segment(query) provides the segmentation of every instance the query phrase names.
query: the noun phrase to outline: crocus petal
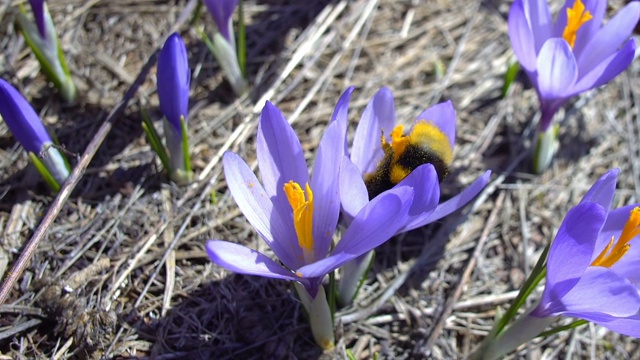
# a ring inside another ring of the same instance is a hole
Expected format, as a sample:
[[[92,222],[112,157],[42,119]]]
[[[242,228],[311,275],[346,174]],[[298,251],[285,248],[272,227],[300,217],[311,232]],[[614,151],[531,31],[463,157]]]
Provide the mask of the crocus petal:
[[[433,122],[448,138],[452,149],[454,148],[456,135],[456,113],[451,100],[432,106],[424,111],[417,117],[416,121],[424,120]]]
[[[231,242],[215,240],[209,240],[206,245],[207,252],[210,258],[215,264],[237,273],[280,279],[296,281],[305,280],[299,278],[289,270],[286,269],[265,255],[255,250]]]
[[[233,13],[238,4],[238,0],[203,0],[209,12],[212,16],[218,30],[222,35],[228,42],[232,42],[229,24]]]
[[[508,32],[513,50],[522,67],[529,71],[535,71],[536,61],[537,55],[534,41],[534,35],[526,16],[524,6],[523,0],[516,0],[511,6],[508,19]]]
[[[491,174],[491,170],[487,170],[482,176],[477,179],[468,187],[459,194],[444,202],[438,205],[436,209],[432,212],[430,216],[422,221],[420,226],[436,221],[450,214],[466,205],[470,201],[479,193],[482,191],[488,182]]]
[[[583,313],[603,313],[617,317],[625,317],[637,314],[640,307],[640,296],[637,290],[628,280],[621,277],[611,270],[607,268],[598,266],[589,266],[579,280],[560,300],[561,305],[556,306],[559,310],[562,306],[565,310],[555,311],[553,315],[565,314],[579,317]]]
[[[428,219],[437,206],[440,199],[440,189],[437,172],[432,164],[424,164],[415,169],[396,186],[407,186],[414,189],[415,193],[407,218],[405,225],[397,233],[408,231],[426,225],[423,219]]]
[[[573,87],[568,95],[573,95],[606,84],[626,69],[630,65],[633,60],[635,55],[636,45],[634,39],[630,39],[624,44],[622,48],[598,64],[586,74],[581,76],[580,80]]]
[[[45,5],[45,0],[29,0],[34,16],[35,22],[39,32],[43,39],[47,38],[46,34],[45,21],[45,11],[44,7]]]
[[[348,109],[352,92],[354,91],[354,86],[347,88],[340,97],[334,109],[331,119],[331,121],[337,121],[340,125],[340,133],[345,134],[344,138],[344,142],[345,154],[349,153],[348,152],[347,143],[347,139],[346,135],[348,126]]]
[[[314,248],[314,253],[318,256],[324,257],[328,252],[331,245],[332,239],[337,223],[340,210],[339,184],[340,164],[344,155],[344,146],[346,133],[343,133],[343,128],[339,122],[331,122],[327,128],[318,148],[317,156],[312,173],[311,186],[314,198],[313,228]]]
[[[640,203],[622,207],[609,212],[607,219],[599,235],[592,258],[592,262],[597,257],[612,239],[616,240],[620,237],[621,231],[629,218],[631,211],[636,207],[640,206]],[[640,271],[638,271],[638,259],[640,259],[640,236],[629,242],[630,247],[627,253],[617,262],[610,268],[623,277],[634,283],[637,288],[640,289]]]
[[[553,24],[549,8],[546,1],[534,0],[524,0],[523,5],[526,17],[529,22],[531,30],[534,36],[534,41],[536,52],[539,52],[545,41],[550,38],[553,30]]]
[[[578,74],[578,70],[575,58],[569,45],[564,39],[558,38],[552,38],[545,42],[540,51],[537,61],[537,68],[538,74],[537,78],[538,90],[542,98],[554,98],[563,97],[576,81]]]
[[[12,86],[4,80],[0,78],[0,114],[16,139],[29,152],[39,154],[44,144],[52,142],[50,137],[38,115],[24,97]]]
[[[610,209],[614,196],[619,169],[613,169],[608,171],[598,179],[584,196],[580,203],[591,202],[599,203],[604,209]]]
[[[182,39],[177,33],[173,33],[166,40],[158,58],[158,67],[157,76],[158,94],[161,111],[174,129],[177,134],[181,134],[181,126],[180,121],[182,116],[187,121],[190,80],[190,72],[185,44]]]
[[[236,153],[226,152],[223,156],[223,167],[228,187],[238,206],[247,219],[278,257],[287,267],[295,269],[301,265],[302,254],[299,246],[293,225],[287,227],[278,213],[274,211],[274,206],[255,175],[247,165]]]
[[[606,210],[600,205],[596,203],[582,203],[569,210],[551,246],[547,266],[547,282],[544,295],[556,299],[562,298],[578,281],[590,264],[598,234],[606,219]]]
[[[634,315],[634,316],[623,318],[612,318],[611,321],[592,321],[595,323],[616,332],[624,335],[633,337],[640,338],[640,315]]]
[[[274,203],[279,212],[291,210],[290,205],[284,193],[284,184],[290,181],[294,181],[304,188],[309,180],[307,167],[300,142],[295,132],[279,109],[268,100],[262,111],[258,127],[257,150],[258,163],[265,190]]]
[[[352,148],[351,160],[359,168],[362,173],[366,173],[374,171],[377,164],[383,157],[383,152],[381,146],[381,136],[383,131],[386,136],[390,134],[394,127],[395,121],[395,107],[392,93],[390,89],[382,87],[369,102],[362,115],[356,130]]]
[[[348,218],[349,223],[365,205],[369,202],[367,189],[359,169],[353,163],[346,155],[343,159],[340,170],[340,194],[342,209]]]
[[[370,202],[359,212],[330,255],[324,259],[300,268],[297,272],[308,278],[320,277],[380,245],[392,237],[399,227],[404,223],[411,204],[414,192],[410,187],[397,187],[379,195]]]
[[[580,74],[585,74],[616,52],[622,43],[629,38],[640,18],[640,2],[632,1],[622,9],[609,21],[600,29],[594,35],[577,58],[579,63],[579,70]]]

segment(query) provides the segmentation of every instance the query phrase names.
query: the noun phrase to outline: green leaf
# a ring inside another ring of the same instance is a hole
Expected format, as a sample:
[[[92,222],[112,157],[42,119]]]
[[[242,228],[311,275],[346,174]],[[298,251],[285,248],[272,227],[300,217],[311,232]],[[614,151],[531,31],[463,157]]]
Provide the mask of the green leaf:
[[[188,135],[186,123],[184,116],[181,116],[180,123],[181,127],[183,151],[184,159],[185,171],[190,175],[192,171],[191,165],[189,149]]]
[[[569,330],[588,323],[588,321],[584,320],[581,319],[573,322],[567,325],[556,327],[550,330],[541,333],[536,337],[545,337],[567,330]]]
[[[246,28],[244,14],[243,0],[239,0],[239,11],[238,34],[238,46],[237,50],[238,54],[238,60],[241,71],[244,78],[247,78],[246,63],[247,56],[246,51]]]
[[[518,61],[513,57],[511,57],[507,65],[507,69],[505,73],[504,79],[504,83],[502,88],[502,92],[501,94],[503,98],[507,96],[515,80],[520,69],[520,65]]]
[[[45,181],[50,188],[56,193],[60,191],[61,186],[57,182],[43,163],[38,157],[37,155],[32,152],[28,152],[29,156],[34,165]]]
[[[141,109],[141,115],[143,119],[143,123],[142,126],[149,140],[151,146],[154,151],[158,156],[165,169],[170,174],[173,170],[170,163],[168,155],[164,146],[157,132],[155,127],[152,122],[145,109]]]

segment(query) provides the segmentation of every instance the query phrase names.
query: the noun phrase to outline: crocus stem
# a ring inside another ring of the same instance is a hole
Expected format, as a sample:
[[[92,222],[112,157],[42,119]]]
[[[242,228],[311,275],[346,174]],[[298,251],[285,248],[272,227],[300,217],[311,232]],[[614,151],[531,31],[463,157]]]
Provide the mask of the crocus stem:
[[[315,342],[324,350],[333,349],[335,341],[332,317],[324,288],[321,285],[314,299],[302,284],[295,282],[294,285],[301,301],[308,315],[311,329]]]
[[[338,301],[340,306],[346,306],[351,304],[363,282],[369,270],[375,253],[373,250],[344,265],[339,269],[340,273],[340,280],[338,286]]]
[[[522,344],[531,340],[536,337],[550,325],[556,321],[559,317],[551,317],[539,318],[528,314],[536,307],[532,306],[526,313],[521,316],[510,326],[500,334],[494,337],[490,337],[486,338],[480,349],[476,352],[472,358],[476,360],[491,360],[499,358],[515,350]]]
[[[553,157],[558,148],[558,141],[557,136],[559,131],[559,127],[557,124],[553,124],[544,131],[540,131],[537,136],[537,140],[534,155],[533,164],[534,172],[539,174],[549,167]]]

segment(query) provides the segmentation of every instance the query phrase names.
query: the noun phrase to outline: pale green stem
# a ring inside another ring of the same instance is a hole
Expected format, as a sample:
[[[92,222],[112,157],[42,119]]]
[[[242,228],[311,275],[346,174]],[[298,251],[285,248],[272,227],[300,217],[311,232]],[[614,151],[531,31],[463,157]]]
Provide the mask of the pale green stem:
[[[311,329],[315,341],[322,349],[327,350],[332,349],[335,345],[335,341],[332,316],[324,289],[321,285],[315,297],[313,299],[304,286],[294,281],[294,285],[301,301],[308,315]]]

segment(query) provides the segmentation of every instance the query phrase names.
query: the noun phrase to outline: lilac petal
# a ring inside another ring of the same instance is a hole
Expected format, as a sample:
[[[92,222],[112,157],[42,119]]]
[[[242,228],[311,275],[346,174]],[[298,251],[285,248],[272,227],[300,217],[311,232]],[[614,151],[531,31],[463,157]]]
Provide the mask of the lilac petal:
[[[257,151],[258,163],[265,190],[269,197],[273,199],[276,208],[284,218],[284,212],[290,212],[291,208],[284,192],[284,184],[293,181],[299,184],[303,189],[309,180],[307,167],[300,142],[293,129],[278,108],[270,102],[267,101],[262,111],[258,128]]]
[[[35,22],[39,32],[42,38],[46,40],[45,15],[45,10],[44,8],[45,4],[45,0],[29,0],[34,16]]]
[[[564,312],[570,313],[574,316],[580,317],[579,313],[602,313],[617,317],[625,317],[637,314],[640,309],[640,296],[636,288],[627,280],[621,277],[611,270],[607,268],[598,266],[590,266],[586,270],[577,283],[562,297],[561,301],[563,306],[566,310]]]
[[[577,65],[571,49],[569,45],[564,39],[558,38],[553,38],[546,41],[540,51],[537,63],[538,76],[537,80],[539,93],[541,97],[550,99],[562,97],[573,85],[577,79],[578,73]]]
[[[350,86],[352,87],[347,88],[340,97],[334,109],[331,119],[331,121],[337,121],[340,125],[340,130],[341,134],[345,134],[344,139],[344,143],[345,153],[349,152],[347,146],[347,139],[346,135],[348,126],[348,111],[351,95],[354,90],[354,86]]]
[[[311,180],[311,187],[314,197],[313,229],[314,247],[314,253],[318,256],[324,257],[328,253],[336,227],[340,210],[339,180],[340,164],[344,155],[344,146],[346,134],[343,128],[339,122],[331,122],[328,127],[319,145],[316,159],[313,170],[313,176]]]
[[[524,0],[523,5],[526,17],[529,22],[531,30],[534,36],[534,41],[536,53],[538,53],[547,39],[551,37],[553,29],[553,25],[551,15],[546,1],[536,0]]]
[[[209,12],[212,16],[218,30],[221,34],[229,43],[233,42],[231,38],[230,29],[230,21],[233,13],[238,4],[238,0],[203,0]]]
[[[606,10],[607,2],[599,0],[584,0],[585,9],[591,13],[592,19],[583,24],[578,31],[573,49],[576,59],[580,59],[585,47],[601,28]],[[556,37],[561,37],[566,25],[566,8],[564,8],[564,24]],[[566,3],[573,5],[574,1],[571,0]],[[563,14],[560,12],[559,16]]]
[[[491,170],[487,170],[482,176],[477,179],[468,187],[459,194],[448,200],[438,205],[437,207],[430,216],[422,221],[422,226],[440,219],[448,215],[461,208],[474,198],[482,191],[488,182],[491,174]]]
[[[621,234],[623,228],[629,218],[631,211],[640,204],[633,204],[608,211],[607,218],[599,234],[597,243],[596,243],[593,256],[591,260],[593,261],[613,238],[618,239]],[[623,259],[627,257],[626,255]]]
[[[452,152],[455,146],[456,130],[456,113],[451,100],[432,106],[424,111],[417,117],[416,121],[424,120],[433,122],[448,138],[451,146]]]
[[[224,268],[237,273],[267,277],[294,281],[298,281],[302,280],[290,271],[286,269],[265,255],[257,251],[238,244],[225,241],[215,240],[208,240],[206,246],[207,252],[212,262]]]
[[[563,297],[578,281],[590,264],[598,234],[606,219],[606,211],[602,206],[596,203],[582,203],[569,210],[559,229],[550,249],[547,265],[547,280],[545,294],[549,291],[558,299]]]
[[[392,237],[405,220],[411,204],[414,192],[410,187],[396,187],[381,194],[368,203],[357,215],[330,255],[324,259],[298,269],[298,272],[309,278],[320,277],[380,245]]]
[[[640,338],[640,315],[635,315],[630,317],[622,318],[614,318],[610,321],[592,321],[595,323],[602,326],[620,334],[637,338]]]
[[[49,143],[53,143],[41,120],[33,108],[23,96],[11,85],[3,79],[0,79],[0,114],[16,139],[28,152],[39,154],[44,144]]]
[[[223,156],[223,166],[227,185],[238,206],[247,219],[278,257],[287,267],[295,269],[301,265],[302,254],[293,225],[287,227],[278,213],[274,211],[274,206],[255,175],[247,165],[236,153],[226,152]]]
[[[396,233],[405,232],[425,225],[424,220],[429,218],[437,206],[440,199],[440,187],[437,174],[432,164],[424,164],[415,169],[396,186],[407,186],[413,188],[415,193],[413,201],[405,225]]]
[[[527,19],[524,7],[523,0],[515,0],[510,9],[508,20],[508,32],[513,50],[522,67],[529,71],[535,71],[537,55],[534,40],[534,35]]]
[[[177,134],[181,134],[181,116],[187,121],[190,80],[190,72],[185,44],[182,39],[177,33],[173,33],[166,40],[158,58],[157,77],[158,94],[161,111],[174,129]]]
[[[630,65],[634,58],[636,48],[635,39],[630,39],[624,44],[622,48],[598,64],[586,74],[581,77],[577,84],[575,84],[568,95],[573,95],[605,84],[610,81],[626,69]]]
[[[363,174],[374,171],[377,164],[383,157],[383,152],[381,146],[381,136],[383,131],[385,136],[389,136],[394,127],[395,121],[395,106],[391,90],[386,87],[382,87],[374,96],[368,104],[361,117],[355,133],[352,149],[351,159]]]
[[[359,169],[353,163],[349,158],[345,156],[343,158],[340,170],[340,198],[343,212],[345,213],[348,218],[349,223],[365,205],[369,202],[367,189]]]
[[[619,169],[613,169],[608,171],[599,178],[583,197],[580,203],[591,202],[599,203],[604,209],[610,209],[615,191],[617,179],[619,173]]]
[[[640,2],[634,1],[628,4],[622,9],[603,27],[595,33],[578,57],[579,70],[580,74],[585,74],[589,72],[599,64],[616,52],[622,43],[629,38],[640,18]]]

